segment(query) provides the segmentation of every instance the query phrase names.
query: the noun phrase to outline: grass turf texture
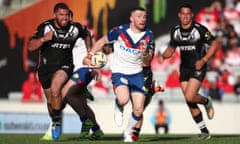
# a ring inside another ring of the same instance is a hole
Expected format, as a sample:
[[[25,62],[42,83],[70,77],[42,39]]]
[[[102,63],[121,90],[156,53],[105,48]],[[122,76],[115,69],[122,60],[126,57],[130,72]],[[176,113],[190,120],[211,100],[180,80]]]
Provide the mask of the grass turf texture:
[[[40,138],[43,134],[0,134],[0,144],[51,144],[55,143],[64,144],[116,144],[123,143],[122,139],[121,134],[106,134],[104,138],[102,140],[92,141],[87,138],[81,139],[78,136],[78,134],[63,134],[57,142],[49,141],[41,141]],[[135,143],[144,144],[239,144],[240,142],[240,135],[212,135],[211,139],[207,140],[200,141],[196,139],[197,135],[186,135],[188,134],[180,135],[175,135],[172,134],[168,135],[141,135],[138,142]]]

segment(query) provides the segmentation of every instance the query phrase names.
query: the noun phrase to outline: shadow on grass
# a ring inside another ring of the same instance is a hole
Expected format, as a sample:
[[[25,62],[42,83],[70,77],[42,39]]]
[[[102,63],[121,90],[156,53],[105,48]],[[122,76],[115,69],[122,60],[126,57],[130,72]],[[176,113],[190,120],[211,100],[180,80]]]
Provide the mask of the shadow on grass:
[[[115,135],[117,136],[111,136],[113,135],[110,136],[106,135],[101,139],[99,141],[103,140],[103,141],[107,140],[108,141],[115,141],[122,140],[122,137],[120,136]],[[61,141],[87,141],[85,140],[93,141],[89,139],[89,137],[82,138],[78,137],[70,137],[64,140]]]
[[[212,138],[233,138],[237,137],[240,138],[240,135],[235,134],[237,135],[232,135],[228,134],[230,135],[225,134],[227,135],[222,134],[224,135],[218,134],[220,135],[212,135]]]
[[[185,135],[181,136],[170,136],[166,135],[168,136],[157,136],[151,137],[153,136],[149,137],[151,136],[141,139],[141,141],[149,141],[147,142],[152,141],[173,141],[182,140],[191,139],[191,137],[189,136],[183,136]]]

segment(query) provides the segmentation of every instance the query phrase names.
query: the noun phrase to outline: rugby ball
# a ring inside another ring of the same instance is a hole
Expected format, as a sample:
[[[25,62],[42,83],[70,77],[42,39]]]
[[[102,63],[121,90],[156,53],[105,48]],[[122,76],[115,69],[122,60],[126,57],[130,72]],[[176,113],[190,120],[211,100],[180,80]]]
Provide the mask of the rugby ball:
[[[96,68],[100,68],[104,67],[107,62],[107,58],[105,54],[102,52],[95,52],[97,53],[93,54],[91,59],[93,64],[94,64]]]

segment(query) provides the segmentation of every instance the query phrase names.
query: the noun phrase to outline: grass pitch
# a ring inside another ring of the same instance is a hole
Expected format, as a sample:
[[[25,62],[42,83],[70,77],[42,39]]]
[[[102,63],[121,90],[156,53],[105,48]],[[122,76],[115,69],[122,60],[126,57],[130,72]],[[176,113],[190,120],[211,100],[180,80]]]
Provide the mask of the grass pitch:
[[[0,134],[0,144],[52,144],[56,143],[63,144],[116,144],[123,143],[122,139],[121,134],[106,134],[105,137],[101,140],[95,141],[91,141],[87,139],[89,138],[82,139],[78,138],[78,134],[63,134],[59,140],[59,141],[55,142],[51,141],[40,141],[41,134]],[[200,141],[196,139],[196,135],[175,135],[172,134],[168,135],[141,135],[138,142],[135,143],[142,144],[239,144],[240,142],[240,135],[212,135],[212,139]]]

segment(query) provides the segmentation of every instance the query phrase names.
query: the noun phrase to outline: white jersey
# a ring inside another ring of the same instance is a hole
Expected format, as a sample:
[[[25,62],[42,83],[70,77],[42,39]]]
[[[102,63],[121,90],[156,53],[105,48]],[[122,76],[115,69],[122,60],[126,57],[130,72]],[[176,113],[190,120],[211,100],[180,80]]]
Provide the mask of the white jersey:
[[[114,73],[133,74],[134,74],[138,73],[142,71],[142,67],[141,62],[142,64],[141,56],[141,52],[140,41],[142,40],[146,40],[148,47],[148,49],[152,49],[153,40],[153,36],[151,31],[147,29],[143,32],[137,34],[132,32],[129,27],[129,23],[115,28],[109,32],[108,32],[107,36],[109,41],[114,41],[113,48],[113,54],[111,63],[110,68],[113,74]]]
[[[85,67],[89,67],[87,65],[83,65],[83,63],[82,63],[85,56],[86,58],[87,53],[87,49],[84,41],[82,38],[81,38],[77,39],[77,40],[72,51],[73,55],[73,61],[75,68],[74,66],[74,71],[75,71],[79,68]]]

